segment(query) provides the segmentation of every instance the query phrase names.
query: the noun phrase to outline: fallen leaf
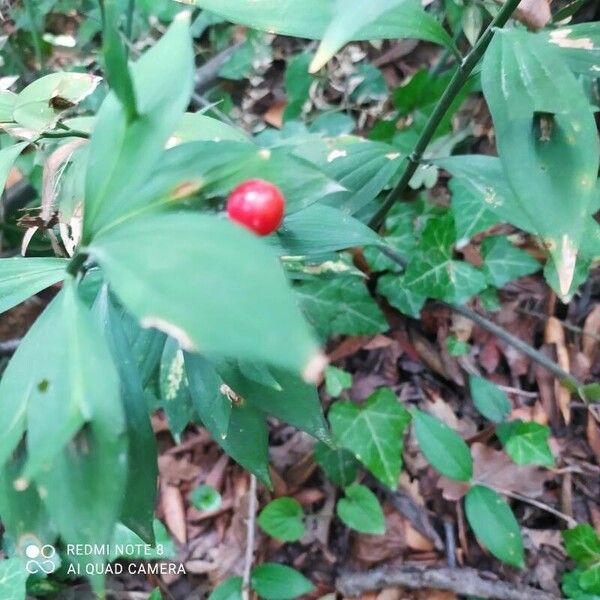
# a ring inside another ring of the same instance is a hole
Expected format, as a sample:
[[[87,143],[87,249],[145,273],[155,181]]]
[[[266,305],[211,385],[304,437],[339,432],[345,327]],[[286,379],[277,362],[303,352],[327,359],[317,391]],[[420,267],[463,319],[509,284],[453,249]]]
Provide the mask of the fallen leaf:
[[[522,0],[519,5],[515,13],[516,18],[528,27],[528,28],[537,30],[543,28],[551,19],[552,17],[549,0]]]
[[[555,345],[558,363],[562,369],[568,373],[570,372],[570,362],[569,355],[566,344],[564,329],[561,322],[554,317],[550,317],[547,322],[544,333],[545,343]],[[570,423],[570,408],[571,392],[563,387],[557,379],[554,383],[556,400],[566,425]]]

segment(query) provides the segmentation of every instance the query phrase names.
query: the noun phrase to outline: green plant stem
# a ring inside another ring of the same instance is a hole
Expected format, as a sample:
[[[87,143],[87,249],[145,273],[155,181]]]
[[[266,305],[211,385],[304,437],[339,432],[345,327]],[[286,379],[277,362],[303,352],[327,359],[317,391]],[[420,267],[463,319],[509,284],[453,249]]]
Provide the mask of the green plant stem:
[[[40,135],[36,141],[43,139],[59,139],[71,137],[76,137],[86,139],[90,139],[90,134],[86,132],[77,130],[72,130],[71,129],[63,131],[45,132]]]
[[[132,41],[133,29],[133,22],[135,7],[135,0],[129,0],[127,8],[126,20],[125,25],[125,30],[124,32],[127,39],[130,43]],[[129,52],[129,44],[125,44],[125,51],[127,55]]]
[[[36,26],[35,17],[36,17],[33,2],[33,0],[25,0],[25,6],[31,26],[31,32],[34,49],[35,59],[39,69],[42,69],[43,65],[42,40]]]
[[[407,158],[408,162],[397,185],[391,190],[380,208],[372,218],[369,224],[374,230],[381,227],[387,214],[392,207],[403,195],[419,165],[425,152],[441,121],[458,94],[466,83],[474,69],[492,40],[495,29],[503,27],[519,4],[520,0],[506,0],[506,2],[472,49],[459,66],[428,120],[412,152]]]
[[[86,253],[80,252],[74,255],[67,267],[67,273],[74,277],[76,277],[79,272],[83,266],[88,257]]]
[[[466,306],[453,304],[441,301],[440,303],[475,323],[505,342],[518,351],[532,359],[535,362],[559,378],[562,383],[566,384],[571,389],[579,391],[585,385],[545,355],[522,340],[514,336],[505,329]],[[406,268],[406,263],[395,251],[387,246],[379,245],[378,249],[389,258],[404,268]]]

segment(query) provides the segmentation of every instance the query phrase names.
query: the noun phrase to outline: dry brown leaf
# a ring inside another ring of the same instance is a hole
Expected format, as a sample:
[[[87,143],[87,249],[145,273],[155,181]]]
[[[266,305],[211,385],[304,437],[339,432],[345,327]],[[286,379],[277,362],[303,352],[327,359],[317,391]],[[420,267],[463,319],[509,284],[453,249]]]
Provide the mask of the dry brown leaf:
[[[178,458],[173,455],[168,454],[164,454],[158,458],[159,473],[161,478],[165,483],[176,485],[183,481],[189,482],[197,479],[201,472],[201,468],[197,465],[191,463],[187,457],[182,457]]]
[[[542,29],[552,18],[549,0],[522,0],[519,5],[515,13],[516,18],[531,29]]]
[[[166,484],[161,485],[161,502],[166,524],[172,535],[179,543],[184,544],[187,542],[187,536],[185,512],[183,500],[180,490],[177,487]]]
[[[589,360],[592,364],[599,344],[597,338],[600,334],[600,304],[597,304],[588,315],[585,321],[583,329],[585,335],[582,337],[582,352]]]
[[[566,344],[564,329],[562,323],[554,317],[550,317],[546,324],[544,335],[545,343],[555,345],[558,363],[563,370],[570,373],[570,362],[569,355]],[[557,379],[554,384],[555,390],[555,396],[561,413],[566,424],[570,423],[570,410],[571,392],[563,387]]]
[[[548,479],[549,475],[546,471],[534,465],[521,466],[514,463],[504,451],[499,451],[480,443],[475,443],[470,447],[473,458],[473,479],[482,484],[488,484],[493,487],[517,493],[534,498],[541,495],[543,491],[544,482]],[[441,477],[438,484],[441,489],[444,497],[448,500],[458,500],[464,496],[469,489],[469,485]]]
[[[594,453],[596,462],[600,467],[600,429],[598,424],[591,411],[588,412],[587,431],[587,439],[590,446]]]

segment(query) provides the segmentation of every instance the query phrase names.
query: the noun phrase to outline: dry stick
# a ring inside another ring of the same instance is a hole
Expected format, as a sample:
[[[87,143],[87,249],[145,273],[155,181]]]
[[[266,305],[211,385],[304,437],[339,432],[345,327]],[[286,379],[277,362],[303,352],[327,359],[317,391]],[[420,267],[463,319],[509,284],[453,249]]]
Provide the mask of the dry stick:
[[[243,575],[242,582],[242,600],[250,600],[250,586],[251,572],[254,554],[255,524],[257,505],[257,495],[256,491],[257,485],[257,480],[255,474],[250,474],[250,484],[248,506],[248,514],[246,522],[247,527],[246,544]]]
[[[393,587],[401,587],[411,589],[432,589],[452,591],[460,595],[501,600],[559,600],[558,597],[533,587],[513,584],[496,579],[492,574],[483,573],[471,568],[430,567],[422,565],[402,565],[396,568],[380,568],[362,572],[344,572],[336,579],[336,590],[345,597],[358,597],[364,592]]]
[[[408,163],[398,183],[388,195],[381,207],[373,217],[369,224],[373,229],[377,229],[383,224],[385,217],[394,204],[401,198],[420,163],[423,156],[441,121],[458,94],[466,83],[472,72],[492,40],[495,29],[503,27],[519,4],[520,0],[507,0],[501,9],[466,57],[462,61],[436,106],[411,153],[408,157]]]

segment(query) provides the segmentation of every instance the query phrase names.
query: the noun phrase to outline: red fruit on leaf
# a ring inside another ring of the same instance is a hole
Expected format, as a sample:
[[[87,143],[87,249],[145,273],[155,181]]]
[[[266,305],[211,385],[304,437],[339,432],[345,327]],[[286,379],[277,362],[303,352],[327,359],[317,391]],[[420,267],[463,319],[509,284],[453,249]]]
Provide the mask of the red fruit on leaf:
[[[252,179],[244,182],[235,188],[228,197],[226,207],[229,218],[261,236],[266,236],[277,230],[283,219],[285,208],[285,199],[281,191],[270,182],[258,179]]]

